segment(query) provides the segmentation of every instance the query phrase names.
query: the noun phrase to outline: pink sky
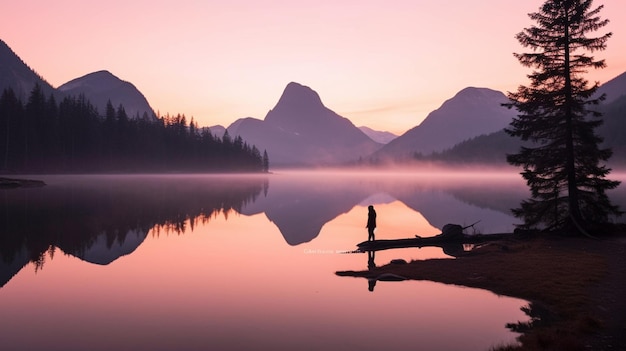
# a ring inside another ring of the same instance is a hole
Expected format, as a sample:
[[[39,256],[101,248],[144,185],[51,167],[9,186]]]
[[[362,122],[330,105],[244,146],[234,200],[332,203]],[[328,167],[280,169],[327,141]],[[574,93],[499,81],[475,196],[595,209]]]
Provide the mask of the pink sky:
[[[487,87],[503,91],[515,90],[530,71],[520,65],[511,53],[524,51],[513,36],[533,23],[526,15],[538,9],[544,0],[442,0],[378,1],[356,0],[287,0],[283,1],[249,0],[212,1],[208,0],[113,0],[96,2],[77,0],[20,0],[0,3],[0,37],[31,67],[56,87],[70,80],[98,70],[107,70],[122,79],[133,83],[146,97],[154,109],[163,113],[182,113],[197,120],[201,126],[228,125],[239,118],[249,116],[261,119],[275,105],[288,82],[293,81],[309,86],[319,93],[325,105],[354,123],[400,134],[417,125],[432,111],[466,86]],[[594,54],[607,60],[608,69],[589,72],[588,79],[604,82],[626,71],[626,0],[595,0],[593,6],[606,5],[601,16],[612,21],[605,30],[614,32],[606,51]]]

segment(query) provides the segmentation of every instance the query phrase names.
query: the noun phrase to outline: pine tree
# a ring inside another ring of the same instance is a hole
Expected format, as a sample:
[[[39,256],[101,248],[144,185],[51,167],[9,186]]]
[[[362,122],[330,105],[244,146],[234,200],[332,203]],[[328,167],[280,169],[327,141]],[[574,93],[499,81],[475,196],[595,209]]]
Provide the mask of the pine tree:
[[[23,104],[18,98],[13,90],[10,88],[4,90],[0,98],[0,140],[2,140],[0,147],[3,151],[0,156],[2,160],[0,167],[5,171],[17,166],[18,162],[21,158],[21,148],[18,147],[20,140],[24,140],[24,130],[23,126],[24,120]]]
[[[605,192],[618,186],[619,182],[606,179],[610,171],[603,163],[609,159],[612,153],[610,149],[601,149],[598,145],[603,141],[594,131],[602,122],[600,113],[592,108],[605,98],[594,96],[598,83],[590,87],[583,75],[590,68],[598,69],[606,66],[604,60],[597,60],[585,53],[604,50],[611,33],[591,38],[586,35],[604,27],[609,22],[597,16],[604,6],[592,9],[592,0],[547,0],[538,11],[528,15],[537,24],[515,35],[523,47],[530,48],[533,52],[514,54],[522,65],[535,70],[528,76],[531,84],[517,88],[517,92],[508,94],[510,102],[504,106],[517,109],[519,113],[506,132],[527,142],[518,153],[507,156],[508,163],[523,167],[522,175],[531,190],[531,198],[522,202],[520,208],[512,210],[514,214],[524,220],[522,227],[543,227],[549,229],[569,229],[572,225],[580,230],[587,224],[607,222],[610,216],[621,213],[611,202]]]
[[[269,159],[268,154],[266,150],[264,150],[263,154],[262,165],[262,169],[264,173],[268,173],[269,171]]]

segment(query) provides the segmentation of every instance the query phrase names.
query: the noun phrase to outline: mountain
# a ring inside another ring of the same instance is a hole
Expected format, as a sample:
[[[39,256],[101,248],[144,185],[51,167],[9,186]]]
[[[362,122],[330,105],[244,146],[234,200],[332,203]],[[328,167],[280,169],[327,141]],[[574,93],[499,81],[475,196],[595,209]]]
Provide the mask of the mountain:
[[[56,90],[33,70],[20,59],[5,42],[0,39],[0,95],[6,88],[11,88],[22,101],[26,102],[32,90],[36,84],[40,85],[46,98]]]
[[[620,75],[601,85],[596,92],[596,96],[600,96],[602,94],[606,94],[606,98],[603,104],[607,105],[617,100],[621,97],[626,96],[626,71]]]
[[[282,178],[278,180],[271,180],[268,189],[267,194],[245,204],[239,212],[249,216],[262,213],[277,227],[285,240],[289,245],[293,246],[309,242],[317,237],[325,225],[342,214],[348,213],[355,206],[369,195],[372,189],[356,182],[346,182],[344,178],[320,175],[311,177],[307,176]]]
[[[626,125],[626,72],[601,86],[598,90],[598,94],[607,93],[607,99],[599,106],[598,110],[603,113],[603,124],[595,130],[604,140],[602,147],[612,148],[613,155],[608,161],[609,166],[614,167],[626,165],[626,140],[623,135]],[[511,137],[502,130],[496,132],[475,137],[464,141],[434,156],[435,159],[445,162],[462,163],[480,163],[506,165],[506,155],[518,152],[523,143],[517,138]]]
[[[604,138],[604,142],[603,146],[611,148],[613,152],[612,158],[609,160],[609,164],[616,165],[618,164],[623,166],[626,165],[626,138],[624,138],[624,132],[626,129],[626,88],[625,86],[620,98],[613,100],[611,103],[602,105],[603,119],[604,123],[597,129],[597,133]]]
[[[374,130],[366,126],[360,126],[359,129],[363,132],[369,137],[376,142],[380,143],[381,144],[387,144],[391,141],[398,137],[398,136],[392,133],[385,131],[380,131]]]
[[[40,85],[46,97],[52,94],[59,98],[69,95],[77,96],[82,94],[95,106],[101,114],[105,113],[107,101],[110,100],[115,108],[122,104],[127,114],[131,118],[138,116],[143,117],[145,112],[149,118],[155,118],[155,113],[142,93],[132,84],[122,80],[107,71],[94,72],[66,83],[55,89],[20,59],[4,41],[0,40],[0,95],[5,88],[12,88],[18,97],[26,102],[35,84]]]
[[[136,250],[144,241],[148,234],[148,230],[134,229],[129,229],[123,240],[110,241],[106,233],[99,234],[83,247],[77,250],[66,250],[62,247],[66,253],[71,254],[87,262],[102,265],[108,265],[119,258],[130,254]]]
[[[264,214],[279,230],[287,244],[294,246],[315,240],[329,223],[343,215],[356,210],[362,213],[362,221],[355,224],[362,229],[362,240],[366,239],[367,206],[389,204],[398,200],[414,211],[413,216],[422,216],[434,227],[441,228],[448,223],[469,224],[481,219],[491,233],[508,232],[513,231],[512,218],[510,209],[516,207],[528,191],[517,178],[502,178],[498,181],[477,179],[469,180],[462,178],[455,179],[428,178],[426,182],[418,181],[413,177],[407,177],[390,175],[382,177],[363,177],[357,174],[337,176],[332,173],[316,172],[294,175],[284,174],[280,177],[271,179],[265,195],[243,205],[239,213],[249,216]],[[393,221],[384,223],[389,214],[378,209],[379,227],[378,236],[389,240],[393,234]],[[341,235],[346,233],[327,232],[326,235]],[[419,233],[402,233],[403,237]],[[474,182],[486,182],[483,186]]]
[[[208,127],[208,129],[213,136],[221,138],[226,130],[226,129],[224,126],[220,125],[216,125]]]
[[[381,144],[375,142],[366,135],[347,119],[337,114],[325,106],[316,92],[310,88],[297,83],[292,82],[287,85],[275,107],[268,112],[264,120],[249,117],[237,120],[227,128],[231,137],[240,136],[249,143],[255,145],[261,150],[267,150],[272,165],[322,165],[337,164],[356,160],[360,157],[366,157],[380,148]]]
[[[256,146],[261,152],[267,151],[272,166],[279,165],[297,165],[301,163],[308,151],[297,135],[287,132],[260,119],[249,117],[234,121],[227,129],[231,137],[240,136],[249,143]]]
[[[30,262],[31,257],[32,253],[23,246],[18,249],[13,251],[9,249],[9,257],[5,256],[1,251],[0,253],[0,288],[4,287],[16,274]]]
[[[515,115],[515,112],[500,105],[508,101],[507,97],[501,92],[485,88],[468,87],[460,91],[452,98],[444,102],[441,107],[431,112],[423,122],[392,141],[373,155],[377,158],[383,158],[387,157],[400,158],[407,157],[416,152],[424,154],[428,154],[449,148],[460,142],[479,135],[486,134],[500,130],[507,126]]]
[[[129,118],[140,117],[146,116],[150,118],[155,118],[155,113],[142,93],[131,83],[122,80],[107,71],[103,70],[85,75],[70,81],[60,86],[58,90],[67,95],[77,96],[83,94],[98,110],[100,114],[105,114],[107,102],[110,100],[115,109],[122,103]]]

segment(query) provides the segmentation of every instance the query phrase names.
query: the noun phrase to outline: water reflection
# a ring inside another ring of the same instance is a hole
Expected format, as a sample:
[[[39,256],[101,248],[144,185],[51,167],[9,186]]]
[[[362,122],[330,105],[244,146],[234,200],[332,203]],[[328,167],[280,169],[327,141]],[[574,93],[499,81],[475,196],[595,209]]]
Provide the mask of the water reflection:
[[[266,177],[210,176],[196,175],[158,176],[46,177],[47,187],[39,189],[17,189],[0,192],[0,309],[6,317],[0,323],[0,338],[11,350],[42,349],[45,342],[64,350],[201,349],[245,350],[262,347],[267,349],[336,348],[367,350],[396,349],[483,350],[496,343],[514,340],[514,335],[503,326],[508,321],[525,319],[519,308],[523,301],[499,297],[488,292],[424,282],[382,283],[391,276],[373,280],[337,278],[333,273],[341,269],[372,269],[399,257],[409,260],[445,256],[440,248],[403,249],[344,255],[337,252],[355,250],[355,244],[366,239],[367,205],[377,206],[377,239],[436,235],[444,223],[470,224],[481,218],[482,232],[494,232],[512,218],[485,199],[482,192],[463,192],[457,179],[375,175],[351,176],[335,174],[297,175],[274,174]],[[512,186],[502,185],[500,198],[517,198]],[[31,262],[40,272],[22,269]],[[19,335],[27,330],[32,339]]]
[[[375,259],[375,251],[367,251],[368,258],[368,262],[367,266],[370,271],[376,268]],[[373,292],[377,281],[375,278],[368,278],[368,291]]]
[[[488,187],[481,187],[484,183],[472,179],[458,178],[447,179],[435,176],[422,178],[409,175],[349,175],[348,174],[300,174],[290,177],[281,174],[271,179],[272,186],[267,195],[243,207],[243,213],[249,215],[264,213],[279,229],[288,244],[296,245],[316,239],[324,225],[358,205],[378,205],[381,198],[402,202],[417,213],[422,214],[432,226],[439,228],[448,223],[470,224],[482,219],[486,225],[482,230],[486,233],[512,231],[515,219],[510,216],[510,208],[515,206],[525,195],[525,189],[516,177],[507,177],[491,179]],[[464,187],[480,187],[475,190],[464,190]],[[421,233],[404,233],[406,237]]]
[[[47,177],[48,186],[36,189],[17,189],[3,190],[0,195],[0,287],[5,285],[13,275],[29,262],[34,262],[37,270],[42,268],[47,257],[53,257],[57,247],[66,253],[92,263],[106,265],[120,257],[132,253],[145,239],[149,231],[154,228],[153,233],[183,232],[188,222],[191,227],[198,221],[206,222],[218,214],[228,215],[232,212],[240,212],[245,203],[252,202],[266,190],[269,185],[267,178],[257,177],[173,176],[67,176],[65,177]]]
[[[507,323],[506,326],[509,329],[517,333],[525,333],[535,328],[546,325],[551,325],[554,321],[554,316],[550,310],[539,302],[530,302],[529,304],[520,308],[520,310],[526,314],[530,319],[526,321],[519,321],[515,323]]]
[[[250,216],[262,213],[278,228],[286,243],[293,246],[313,241],[325,225],[357,207],[372,205],[387,205],[398,202],[411,209],[415,227],[403,225],[393,232],[395,210],[380,214],[379,238],[387,239],[430,235],[429,230],[442,227],[448,223],[468,224],[480,220],[479,233],[510,232],[515,221],[508,211],[527,196],[527,190],[517,175],[488,176],[436,174],[380,174],[302,173],[261,176],[174,175],[154,176],[52,176],[45,179],[49,185],[43,188],[0,190],[0,286],[4,286],[21,267],[32,261],[39,270],[49,256],[53,258],[56,248],[92,263],[105,265],[131,253],[142,244],[151,229],[154,234],[184,232],[186,224],[192,228],[198,223],[205,223],[218,214],[228,217],[232,212]],[[441,248],[448,256],[459,256],[467,250],[460,244],[449,244]],[[624,191],[617,191],[612,194],[617,204],[626,203]],[[419,225],[415,219],[423,217],[428,225]]]

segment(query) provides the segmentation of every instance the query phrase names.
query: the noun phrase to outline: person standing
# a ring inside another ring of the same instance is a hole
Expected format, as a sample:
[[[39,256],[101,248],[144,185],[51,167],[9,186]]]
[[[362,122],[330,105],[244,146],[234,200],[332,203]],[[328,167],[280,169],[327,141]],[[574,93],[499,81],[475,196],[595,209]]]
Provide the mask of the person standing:
[[[366,227],[368,230],[368,241],[372,241],[375,240],[374,229],[375,231],[376,225],[376,213],[373,206],[371,205],[369,206],[368,207],[368,218]]]

